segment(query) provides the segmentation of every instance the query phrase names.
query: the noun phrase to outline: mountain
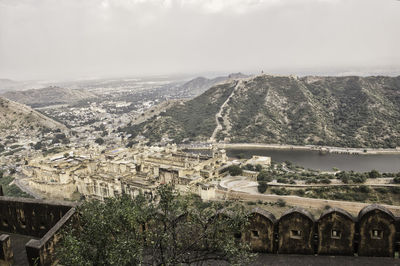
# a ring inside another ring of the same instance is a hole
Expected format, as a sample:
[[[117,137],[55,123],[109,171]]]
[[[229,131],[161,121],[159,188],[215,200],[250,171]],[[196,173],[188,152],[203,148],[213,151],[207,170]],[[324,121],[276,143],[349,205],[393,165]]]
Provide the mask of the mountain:
[[[39,89],[32,89],[21,91],[9,91],[0,95],[8,99],[34,107],[46,106],[56,104],[60,104],[71,103],[90,98],[97,97],[93,94],[82,90],[77,90],[53,86],[48,87]]]
[[[15,88],[18,84],[19,83],[10,79],[8,79],[0,78],[0,92],[3,91],[11,90]]]
[[[180,91],[185,94],[192,95],[190,96],[195,97],[201,94],[213,86],[219,83],[222,83],[228,80],[243,78],[247,78],[248,76],[241,73],[234,73],[227,76],[221,76],[214,78],[211,79],[203,77],[198,77],[191,80],[181,85],[180,86]]]
[[[261,75],[252,78],[233,80],[214,86],[201,95],[191,100],[174,106],[141,124],[122,129],[134,135],[143,135],[153,142],[158,142],[162,137],[173,139],[176,143],[188,140],[197,141],[216,141],[260,143],[275,143],[299,145],[311,144],[350,147],[392,147],[400,146],[400,77],[385,77],[381,76],[363,77],[352,76],[342,77],[320,77],[310,76],[301,78],[284,76]]]
[[[2,138],[9,135],[16,135],[20,133],[27,132],[31,132],[32,136],[36,131],[49,130],[62,130],[64,131],[68,129],[63,125],[41,114],[29,107],[25,105],[0,97],[0,137]]]

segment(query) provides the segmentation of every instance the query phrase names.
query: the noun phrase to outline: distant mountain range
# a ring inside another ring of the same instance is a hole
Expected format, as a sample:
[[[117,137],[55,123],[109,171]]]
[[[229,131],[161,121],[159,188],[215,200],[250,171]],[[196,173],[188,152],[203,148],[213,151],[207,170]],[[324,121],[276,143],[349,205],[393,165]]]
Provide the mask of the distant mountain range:
[[[34,107],[46,106],[50,105],[59,104],[71,103],[90,98],[94,98],[97,96],[93,94],[84,90],[80,90],[64,88],[59,87],[55,86],[44,87],[46,88],[36,89],[32,89],[20,91],[9,91],[0,95],[8,99]]]
[[[231,80],[213,87],[194,99],[176,104],[159,115],[151,118],[145,122],[122,129],[134,136],[143,135],[151,142],[159,142],[162,138],[171,139],[176,142],[191,141],[214,141],[264,143],[275,143],[301,145],[311,144],[350,147],[392,147],[400,146],[400,77],[385,77],[381,76],[365,77],[350,76],[344,77],[322,77],[310,76],[301,78],[285,76],[260,75],[252,78]],[[204,84],[203,79],[192,80],[192,89],[198,81]]]

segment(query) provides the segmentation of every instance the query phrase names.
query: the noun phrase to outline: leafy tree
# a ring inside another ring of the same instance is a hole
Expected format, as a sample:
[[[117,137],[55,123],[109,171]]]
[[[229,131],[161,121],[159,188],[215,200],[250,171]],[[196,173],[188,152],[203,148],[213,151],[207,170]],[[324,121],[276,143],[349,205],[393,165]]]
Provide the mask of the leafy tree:
[[[247,164],[244,166],[243,167],[244,170],[254,171],[255,169],[253,165],[251,164]]]
[[[379,178],[381,175],[378,171],[374,169],[375,170],[373,170],[368,173],[370,179],[371,178]]]
[[[255,171],[260,172],[262,170],[262,166],[260,164],[256,164],[255,169]]]
[[[238,165],[232,165],[228,167],[228,171],[230,175],[235,176],[240,175],[244,172],[243,171]]]
[[[258,186],[257,189],[258,187],[258,192],[261,193],[265,193],[266,189],[267,191],[268,186],[266,182],[258,182]]]
[[[60,245],[55,249],[61,264],[68,265],[186,265],[204,262],[226,261],[232,264],[247,265],[253,255],[249,251],[249,246],[240,241],[240,230],[247,225],[247,217],[242,206],[231,203],[203,203],[199,197],[191,195],[181,195],[175,192],[171,186],[166,185],[159,187],[153,200],[140,195],[133,199],[125,195],[118,198],[107,199],[103,202],[95,201],[86,202],[78,208],[79,219],[70,225],[63,231]]]
[[[397,176],[393,178],[393,183],[398,184],[400,184],[400,176]]]
[[[270,172],[263,170],[257,175],[257,181],[263,181],[268,182],[272,181],[273,178],[272,177]]]

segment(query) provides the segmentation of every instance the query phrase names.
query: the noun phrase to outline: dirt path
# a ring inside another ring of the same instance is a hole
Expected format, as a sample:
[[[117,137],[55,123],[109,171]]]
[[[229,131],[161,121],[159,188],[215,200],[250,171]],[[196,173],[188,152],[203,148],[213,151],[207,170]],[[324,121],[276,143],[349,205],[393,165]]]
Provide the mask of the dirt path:
[[[216,142],[216,136],[219,131],[223,129],[220,119],[223,120],[223,118],[222,114],[224,110],[224,109],[228,102],[234,94],[238,87],[242,85],[242,80],[239,80],[232,92],[223,104],[222,104],[218,113],[216,113],[215,118],[217,125],[212,134],[209,140],[209,142]]]

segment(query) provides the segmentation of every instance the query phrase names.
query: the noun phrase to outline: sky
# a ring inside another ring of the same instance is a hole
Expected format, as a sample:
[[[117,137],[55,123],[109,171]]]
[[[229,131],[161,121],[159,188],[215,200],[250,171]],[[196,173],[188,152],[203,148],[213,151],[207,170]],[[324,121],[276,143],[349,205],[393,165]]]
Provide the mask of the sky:
[[[8,78],[16,80],[37,79],[66,79],[70,78],[153,75],[211,72],[237,72],[286,70],[294,72],[299,69],[346,69],[400,67],[400,1],[396,0],[0,0],[0,78]]]

